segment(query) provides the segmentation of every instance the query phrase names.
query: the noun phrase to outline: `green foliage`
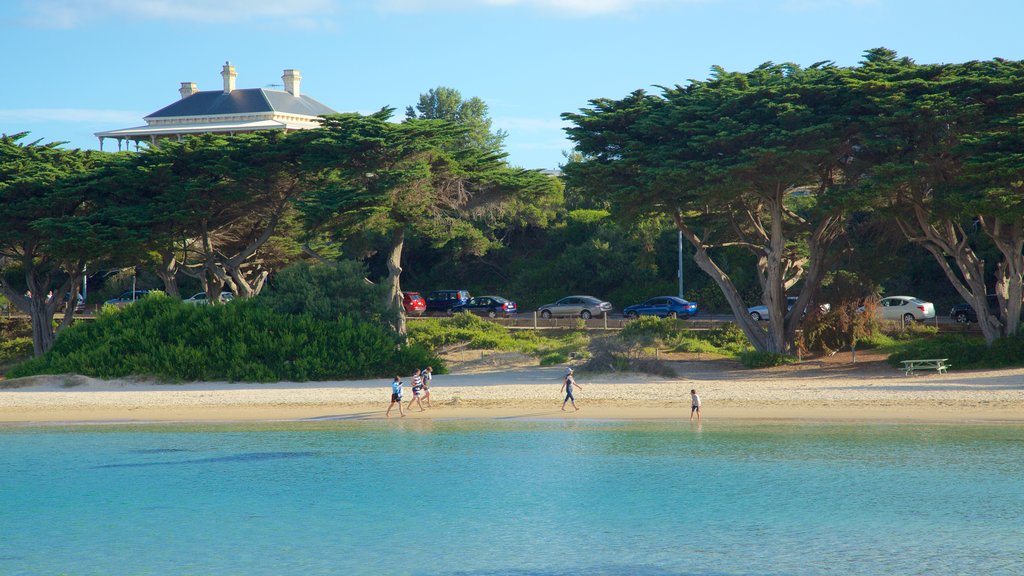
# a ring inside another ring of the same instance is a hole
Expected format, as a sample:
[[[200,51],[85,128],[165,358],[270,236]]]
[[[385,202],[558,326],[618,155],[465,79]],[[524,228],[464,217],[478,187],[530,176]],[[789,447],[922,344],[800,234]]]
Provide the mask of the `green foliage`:
[[[739,359],[743,366],[750,369],[756,369],[774,367],[794,363],[796,362],[796,358],[782,354],[766,352],[747,351],[740,354]]]
[[[685,321],[677,319],[663,319],[653,316],[644,316],[628,322],[618,335],[626,342],[644,346],[657,346],[676,345],[684,338],[688,337],[690,333],[686,325]]]
[[[32,355],[33,349],[32,339],[28,337],[13,338],[15,339],[0,340],[0,366],[10,362],[25,359]]]
[[[439,87],[421,95],[415,109],[410,105],[406,110],[406,119],[441,119],[468,127],[465,138],[468,145],[488,150],[500,150],[508,133],[501,130],[491,133],[492,120],[488,117],[488,105],[477,96],[464,100],[458,90],[445,87]]]
[[[773,353],[752,351],[746,351],[739,355],[740,362],[747,368],[754,369],[772,367],[795,363],[797,359],[789,355]]]
[[[410,344],[418,344],[435,351],[442,348],[462,343],[473,349],[514,351],[552,361],[554,357],[568,358],[569,354],[584,356],[589,340],[585,333],[578,331],[570,331],[555,337],[544,336],[533,330],[513,330],[492,322],[488,322],[468,313],[458,313],[449,318],[439,319],[432,318],[411,322],[408,326],[408,336]]]
[[[549,352],[540,356],[540,365],[545,366],[560,365],[568,363],[569,359],[568,355],[561,352]]]
[[[75,373],[104,378],[144,375],[176,380],[295,381],[380,377],[409,372],[429,364],[443,372],[443,363],[424,348],[414,345],[402,345],[397,335],[385,327],[345,317],[332,321],[318,320],[309,315],[284,315],[250,301],[239,301],[223,306],[189,306],[162,295],[154,295],[122,309],[104,309],[95,321],[75,324],[60,337],[50,352],[16,367],[7,376],[14,377],[41,374]]]
[[[890,352],[888,362],[895,367],[900,367],[900,361],[914,359],[947,358],[951,369],[988,369],[1024,366],[1024,334],[1018,333],[1017,335],[1001,338],[988,345],[983,337],[963,334],[949,334],[926,336],[918,336],[901,340],[890,339],[883,348]]]
[[[397,324],[397,311],[385,304],[386,286],[367,284],[365,265],[352,261],[344,261],[331,265],[313,265],[303,262],[297,263],[280,271],[256,299],[258,303],[282,314],[297,315],[308,314],[317,320],[332,321],[344,316],[359,320],[389,325]]]
[[[749,341],[743,331],[735,323],[727,323],[720,328],[708,331],[706,338],[710,343],[718,349],[734,355],[737,355],[749,349],[750,345]]]

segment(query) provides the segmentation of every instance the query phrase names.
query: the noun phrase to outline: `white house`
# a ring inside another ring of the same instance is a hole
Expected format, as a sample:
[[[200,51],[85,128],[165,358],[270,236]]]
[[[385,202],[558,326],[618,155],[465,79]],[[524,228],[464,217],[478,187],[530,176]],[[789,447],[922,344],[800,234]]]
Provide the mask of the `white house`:
[[[179,91],[181,99],[145,117],[146,125],[96,133],[102,150],[104,140],[108,138],[117,139],[119,151],[123,143],[135,142],[137,147],[140,142],[155,143],[158,139],[169,138],[180,139],[187,135],[205,133],[226,133],[231,135],[262,130],[280,130],[291,131],[319,127],[318,116],[337,113],[318,101],[300,92],[301,75],[299,70],[285,69],[282,77],[284,90],[272,90],[264,88],[236,89],[235,84],[237,75],[234,67],[227,61],[222,70],[223,90],[199,91],[194,82],[182,82]]]

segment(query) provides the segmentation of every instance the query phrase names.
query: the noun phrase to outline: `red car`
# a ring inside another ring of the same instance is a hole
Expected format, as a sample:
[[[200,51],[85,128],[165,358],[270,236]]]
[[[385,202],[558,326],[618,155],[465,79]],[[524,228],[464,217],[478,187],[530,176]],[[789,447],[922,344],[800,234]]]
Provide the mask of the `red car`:
[[[417,292],[403,292],[403,306],[407,315],[416,316],[420,316],[425,313],[427,306],[425,299]]]

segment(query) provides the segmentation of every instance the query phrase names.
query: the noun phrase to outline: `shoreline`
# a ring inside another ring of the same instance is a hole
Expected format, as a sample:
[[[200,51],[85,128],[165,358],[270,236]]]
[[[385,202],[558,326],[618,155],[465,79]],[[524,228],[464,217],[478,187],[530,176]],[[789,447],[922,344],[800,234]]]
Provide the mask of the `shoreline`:
[[[670,379],[633,374],[603,375],[580,379],[583,388],[576,393],[579,412],[561,412],[561,367],[522,367],[496,371],[437,376],[432,391],[433,408],[420,413],[415,406],[403,419],[392,409],[392,420],[689,420],[689,389],[696,388],[704,401],[703,421],[754,421],[902,423],[955,423],[1024,424],[1024,369],[905,376],[892,370],[829,371],[817,370],[762,372],[732,370],[696,363],[685,363],[682,377]],[[383,420],[391,390],[385,380],[263,384],[215,382],[180,384],[161,384],[136,380],[102,380],[69,375],[37,377],[8,382],[0,391],[0,427],[89,424],[309,422],[314,421]],[[411,391],[405,390],[404,403],[412,398]]]

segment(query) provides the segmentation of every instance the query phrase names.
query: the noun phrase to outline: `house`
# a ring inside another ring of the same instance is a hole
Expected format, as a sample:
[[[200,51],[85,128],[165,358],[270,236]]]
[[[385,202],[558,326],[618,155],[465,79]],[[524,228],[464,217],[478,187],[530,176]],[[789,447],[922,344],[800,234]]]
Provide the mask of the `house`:
[[[309,96],[302,94],[300,89],[301,75],[299,70],[285,69],[282,77],[284,90],[261,88],[237,89],[236,84],[237,74],[234,67],[227,61],[222,69],[223,90],[199,91],[195,82],[181,82],[179,100],[145,117],[146,125],[96,133],[102,150],[104,139],[117,139],[119,151],[124,141],[126,148],[129,142],[135,142],[137,148],[140,142],[156,143],[159,139],[174,138],[179,140],[188,135],[204,133],[226,133],[231,135],[263,130],[280,130],[291,131],[319,127],[318,116],[337,113]]]

